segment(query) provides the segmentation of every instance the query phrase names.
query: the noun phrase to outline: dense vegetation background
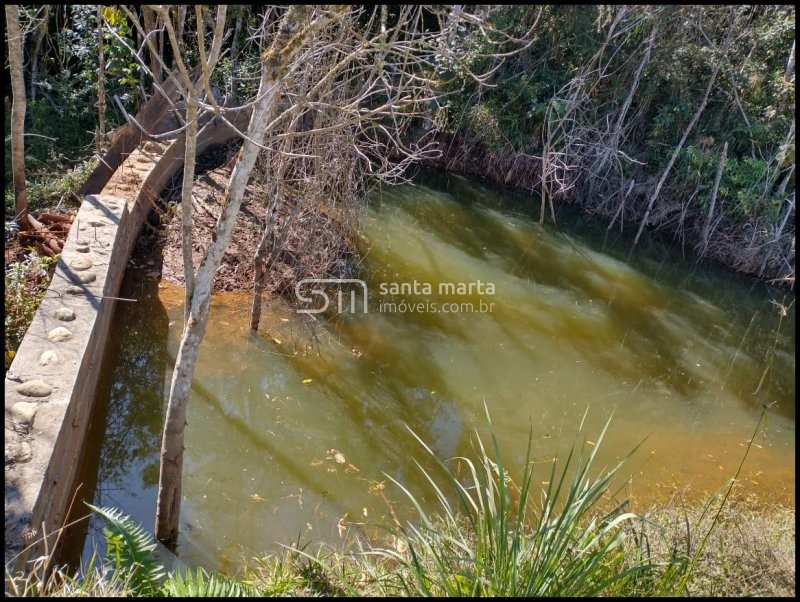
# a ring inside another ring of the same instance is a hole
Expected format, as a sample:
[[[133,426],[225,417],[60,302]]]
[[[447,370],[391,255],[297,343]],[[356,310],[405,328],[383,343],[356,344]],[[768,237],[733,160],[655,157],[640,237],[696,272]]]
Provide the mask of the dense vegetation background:
[[[719,6],[619,7],[585,6],[515,7],[507,9],[506,18],[520,30],[532,19],[538,19],[536,43],[498,67],[490,88],[479,89],[467,81],[448,107],[449,168],[479,173],[495,180],[528,188],[537,197],[574,202],[612,219],[612,223],[636,228],[651,201],[647,225],[674,233],[679,240],[744,272],[794,282],[795,91],[794,76],[795,11],[789,6]]]
[[[795,130],[794,53],[795,11],[791,6],[512,6],[493,14],[494,25],[522,35],[532,27],[534,39],[525,50],[502,61],[466,30],[455,34],[471,65],[495,70],[484,87],[455,65],[441,62],[439,75],[447,89],[446,102],[433,103],[448,169],[479,174],[498,182],[529,189],[536,202],[575,202],[623,227],[637,228],[646,213],[647,226],[666,229],[684,243],[741,271],[791,283],[794,276],[794,206]],[[25,74],[28,101],[26,151],[33,208],[65,192],[51,181],[92,155],[98,131],[98,10],[94,5],[22,7],[25,36]],[[141,47],[140,37],[122,11],[106,6],[104,39],[106,130],[123,122],[119,104],[134,112],[151,86],[129,50]],[[257,70],[257,49],[246,41],[259,16],[251,6],[229,10],[227,18],[238,25],[216,76],[216,84],[229,95],[253,92]],[[9,83],[6,77],[6,214],[10,214]],[[184,36],[192,31],[190,10]]]

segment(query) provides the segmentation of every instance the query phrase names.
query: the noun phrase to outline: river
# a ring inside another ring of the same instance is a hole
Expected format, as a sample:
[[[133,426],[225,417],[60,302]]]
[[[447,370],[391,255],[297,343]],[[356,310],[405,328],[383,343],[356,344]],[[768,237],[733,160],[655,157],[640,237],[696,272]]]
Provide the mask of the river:
[[[651,238],[632,251],[631,236],[560,207],[558,227],[537,224],[538,203],[456,176],[429,174],[418,182],[375,194],[363,221],[361,278],[368,290],[366,313],[358,283],[352,312],[301,315],[285,300],[270,300],[258,335],[249,334],[249,295],[217,295],[197,365],[188,418],[179,553],[184,559],[210,567],[234,570],[243,556],[280,551],[279,544],[325,541],[337,545],[397,514],[407,517],[403,494],[388,478],[394,478],[433,503],[414,460],[431,466],[410,428],[442,458],[474,455],[475,431],[488,443],[487,409],[505,461],[519,475],[530,433],[538,483],[546,483],[554,459],[565,457],[583,420],[579,441],[591,447],[610,416],[612,421],[598,454],[599,464],[612,465],[640,444],[621,472],[614,503],[627,499],[636,511],[680,493],[689,501],[719,488],[735,473],[766,403],[768,425],[755,437],[736,491],[766,503],[794,504],[795,454],[795,295],[684,256],[669,242]],[[136,303],[119,302],[87,458],[84,493],[96,504],[118,507],[153,529],[164,398],[180,337],[183,291],[172,285],[129,275],[120,296],[138,298]],[[100,538],[99,524],[94,520],[82,554],[87,559],[92,540]]]

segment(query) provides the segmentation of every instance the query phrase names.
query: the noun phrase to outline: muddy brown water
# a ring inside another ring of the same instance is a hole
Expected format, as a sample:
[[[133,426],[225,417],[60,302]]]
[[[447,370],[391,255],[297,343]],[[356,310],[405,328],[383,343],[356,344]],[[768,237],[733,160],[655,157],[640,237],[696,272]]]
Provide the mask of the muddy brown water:
[[[628,498],[634,510],[667,500],[678,490],[690,501],[719,488],[735,473],[765,404],[770,404],[767,427],[757,435],[737,485],[737,493],[767,503],[795,504],[795,295],[681,256],[680,251],[653,239],[632,252],[629,234],[610,233],[562,207],[558,227],[538,225],[532,201],[458,177],[431,174],[416,184],[377,193],[364,220],[362,277],[369,291],[367,314],[359,303],[348,313],[300,314],[286,300],[270,300],[259,334],[248,333],[250,297],[241,293],[216,296],[196,371],[188,418],[179,554],[192,563],[234,570],[243,557],[282,550],[279,545],[323,541],[339,546],[358,533],[371,533],[391,515],[412,516],[402,494],[389,477],[412,489],[430,509],[436,500],[414,463],[433,466],[409,427],[441,457],[474,456],[475,430],[488,443],[487,407],[504,460],[519,475],[530,431],[537,483],[544,487],[555,458],[565,458],[581,422],[585,425],[579,439],[590,449],[610,416],[612,421],[598,454],[598,467],[611,465],[641,444],[622,469],[612,504]],[[180,330],[183,290],[130,273],[121,296],[136,296],[138,303],[119,303],[87,464],[85,493],[95,504],[118,507],[153,529],[162,417]],[[102,533],[94,520],[82,551],[85,561]]]

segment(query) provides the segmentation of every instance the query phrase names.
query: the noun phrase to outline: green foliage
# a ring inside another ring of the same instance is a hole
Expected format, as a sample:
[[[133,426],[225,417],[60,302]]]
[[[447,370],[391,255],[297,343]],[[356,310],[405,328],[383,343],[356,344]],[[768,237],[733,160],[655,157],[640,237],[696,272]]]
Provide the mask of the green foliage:
[[[82,199],[78,193],[95,166],[97,162],[93,157],[78,164],[75,168],[53,175],[43,174],[31,179],[28,183],[28,207],[30,211],[42,210],[58,205],[67,204],[73,207],[79,207]]]
[[[401,549],[377,549],[373,552],[396,561],[403,569],[398,573],[404,592],[410,595],[485,596],[582,596],[603,594],[653,567],[645,562],[628,563],[619,553],[624,524],[636,518],[632,513],[611,513],[604,516],[594,515],[601,498],[624,461],[598,477],[591,476],[593,462],[608,425],[587,457],[584,445],[576,452],[574,446],[559,472],[554,465],[541,504],[535,502],[533,494],[533,464],[530,457],[530,442],[519,486],[512,480],[502,462],[496,438],[492,432],[493,459],[477,436],[477,463],[465,457],[457,459],[466,471],[466,479],[460,479],[452,468],[438,459],[430,448],[414,435],[443,471],[448,490],[417,462],[418,466],[436,493],[440,508],[438,515],[428,515],[415,495],[395,481],[416,509],[420,524],[400,527]]]
[[[48,39],[42,46],[38,59],[39,70],[31,86],[35,93],[35,99],[28,94],[26,110],[26,136],[25,141],[26,167],[29,179],[34,180],[42,173],[51,178],[54,171],[70,166],[92,154],[95,131],[98,121],[96,106],[98,69],[96,5],[64,5],[51,10]],[[106,93],[108,98],[118,95],[125,101],[138,84],[136,63],[129,52],[115,36],[107,31],[104,35],[106,60]],[[103,10],[108,21],[105,28],[113,28],[129,45],[133,43],[130,28],[126,20],[120,18],[121,11],[107,7]],[[6,158],[5,165],[6,181],[10,183],[10,122],[8,109],[5,122],[6,142]],[[112,102],[107,102],[107,120],[110,127],[118,126],[124,119]],[[27,81],[32,74],[25,73]]]
[[[172,573],[160,592],[169,597],[251,597],[259,595],[258,591],[245,584],[223,576],[217,573],[208,573],[201,568],[197,569],[194,574],[188,567],[183,575],[178,571]]]
[[[141,597],[159,596],[178,597],[242,597],[258,595],[258,591],[246,584],[217,573],[208,573],[199,567],[194,573],[188,568],[182,573],[178,570],[168,575],[156,555],[157,544],[143,528],[120,510],[112,508],[100,508],[86,504],[105,521],[104,534],[107,549],[105,563],[111,571],[110,581],[120,586],[126,595]]]
[[[704,221],[723,143],[728,143],[727,162],[719,190],[718,207],[736,224],[753,221],[773,227],[780,218],[780,206],[795,188],[793,178],[779,196],[779,183],[794,164],[794,80],[784,75],[795,32],[795,12],[790,6],[597,6],[499,7],[491,12],[492,24],[500,28],[514,24],[517,36],[538,16],[532,45],[511,57],[494,72],[491,87],[480,89],[468,77],[451,84],[448,132],[482,143],[483,149],[499,157],[513,153],[538,156],[543,150],[548,126],[563,118],[568,103],[574,102],[551,151],[558,152],[573,180],[568,199],[593,208],[620,193],[631,180],[640,183],[658,181],[699,106],[713,73],[720,66],[707,103],[660,194],[671,203],[685,203],[698,185],[701,191],[680,224]],[[625,150],[597,169],[597,157],[602,155],[631,88],[634,92],[615,150]],[[656,31],[649,62],[638,77],[637,71],[652,31]],[[472,68],[491,65],[485,57],[471,62]],[[524,187],[536,181],[533,175]],[[639,212],[634,202],[628,207]]]
[[[4,325],[5,331],[5,360],[7,369],[27,330],[41,302],[49,283],[58,258],[44,257],[32,252],[24,261],[10,264],[6,267],[4,283],[5,307]]]
[[[772,224],[778,219],[780,206],[783,199],[773,192],[767,179],[772,172],[770,164],[762,158],[746,156],[738,158],[727,158],[719,187],[717,202],[729,212],[740,218],[754,217],[761,218]],[[702,188],[706,193],[699,196],[699,206],[703,212],[708,210],[712,185],[721,159],[721,149],[713,149],[705,150],[695,145],[689,145],[682,150],[678,166],[678,173],[684,180]]]
[[[136,596],[152,596],[158,592],[164,576],[164,568],[158,563],[155,553],[157,545],[153,540],[152,536],[145,532],[143,528],[120,510],[112,508],[100,508],[87,504],[94,512],[105,520],[104,533],[107,548],[106,561],[112,568],[115,582],[124,583],[126,588]]]
[[[105,25],[103,35],[105,53],[107,54],[106,63],[106,71],[112,82],[115,80],[120,87],[133,89],[139,84],[138,67],[136,60],[132,57],[129,49],[135,47],[133,40],[133,31],[123,11],[111,6],[104,6],[102,15]]]
[[[442,474],[436,477],[417,463],[439,501],[439,513],[424,512],[418,498],[398,483],[416,510],[418,521],[390,529],[395,548],[361,547],[354,553],[310,553],[298,545],[281,555],[250,560],[244,581],[200,569],[166,573],[155,557],[155,542],[136,523],[116,509],[90,507],[106,520],[105,536],[108,550],[104,565],[96,567],[94,557],[82,575],[71,578],[60,567],[46,575],[46,556],[35,560],[29,574],[11,575],[7,566],[6,589],[13,595],[107,595],[188,597],[437,595],[458,596],[649,596],[711,594],[794,593],[794,512],[790,509],[759,516],[733,508],[729,502],[734,485],[765,418],[764,408],[734,477],[700,508],[671,508],[644,516],[621,512],[621,506],[609,512],[602,510],[603,498],[627,456],[609,470],[592,468],[609,423],[589,451],[576,440],[560,468],[554,463],[540,499],[535,490],[529,444],[519,483],[514,481],[502,461],[493,432],[491,455],[477,436],[475,460],[460,458],[444,462],[412,432]],[[751,541],[754,532],[742,539],[741,528],[778,535],[778,545]],[[718,528],[725,520],[738,526],[736,531]],[[736,585],[729,588],[725,573],[735,574]],[[755,518],[759,526],[748,526]]]

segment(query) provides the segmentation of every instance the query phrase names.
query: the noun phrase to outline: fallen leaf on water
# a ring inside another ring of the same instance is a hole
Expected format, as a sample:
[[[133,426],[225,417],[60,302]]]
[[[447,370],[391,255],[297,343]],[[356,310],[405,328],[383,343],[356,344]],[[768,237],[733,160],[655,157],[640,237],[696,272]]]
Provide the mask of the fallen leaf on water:
[[[378,482],[380,483],[375,483],[373,484],[368,487],[368,491],[370,494],[377,495],[384,489],[385,489],[385,486],[383,482]]]
[[[313,529],[313,525],[312,527],[311,523],[307,522],[306,524],[306,528],[308,531],[312,531]]]
[[[340,538],[343,537],[343,533],[347,530],[347,525],[346,527],[345,519],[348,515],[346,513],[345,516],[339,519],[338,520],[337,524],[337,528]]]
[[[282,342],[281,340],[276,338],[272,338],[272,341],[276,344],[280,345]]]
[[[290,320],[286,318],[281,318],[281,321],[283,322],[287,322]]]
[[[596,444],[596,443],[589,440],[587,440],[586,443],[591,446],[595,446]]]
[[[326,451],[327,455],[327,459],[335,460],[337,463],[342,464],[346,463],[346,459],[343,453],[333,448]]]
[[[253,501],[258,502],[264,502],[265,500],[264,498],[257,494],[253,494],[250,496]]]
[[[328,467],[327,470],[327,472],[331,473],[335,473],[336,472],[336,468],[334,467]]]
[[[308,383],[312,382],[312,380],[311,378],[307,378],[302,381],[302,384],[308,384]]]
[[[318,459],[315,459],[311,461],[310,465],[313,467],[317,467],[323,464],[323,461]]]
[[[366,517],[368,516],[368,511],[366,507],[363,507],[362,512],[363,516]]]
[[[355,466],[351,464],[348,464],[347,468],[345,469],[345,473],[360,472],[360,470]]]

